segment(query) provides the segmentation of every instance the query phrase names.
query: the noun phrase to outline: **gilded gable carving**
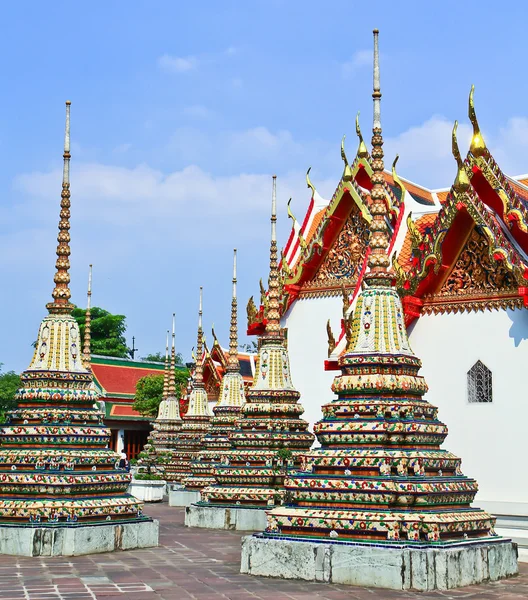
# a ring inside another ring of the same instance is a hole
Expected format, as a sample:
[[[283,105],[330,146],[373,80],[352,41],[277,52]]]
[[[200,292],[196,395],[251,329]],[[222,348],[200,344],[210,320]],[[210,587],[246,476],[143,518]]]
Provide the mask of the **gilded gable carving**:
[[[368,241],[368,225],[362,216],[355,204],[336,240],[324,259],[313,279],[305,283],[301,291],[301,297],[313,297],[337,295],[341,294],[341,286],[352,287],[356,284],[363,262]]]
[[[516,282],[513,274],[502,261],[493,259],[489,253],[489,242],[485,235],[476,226],[471,233],[465,247],[459,256],[454,266],[446,278],[440,291],[432,295],[425,295],[423,312],[427,313],[458,312],[504,308],[511,308],[522,307],[522,298],[518,295]]]

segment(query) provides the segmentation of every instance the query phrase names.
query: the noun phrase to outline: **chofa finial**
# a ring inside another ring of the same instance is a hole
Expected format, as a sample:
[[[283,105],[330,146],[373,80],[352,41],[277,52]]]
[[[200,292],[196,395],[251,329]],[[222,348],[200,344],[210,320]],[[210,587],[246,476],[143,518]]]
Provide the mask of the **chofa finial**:
[[[311,189],[312,191],[312,195],[315,194],[316,191],[314,186],[312,183],[309,175],[311,170],[311,166],[307,169],[306,178],[307,187]],[[289,202],[288,205],[289,207]]]
[[[470,152],[476,157],[482,156],[486,151],[486,146],[481,133],[476,115],[474,104],[474,85],[472,85],[469,97],[468,108],[468,115],[473,127],[473,134],[470,146]]]
[[[359,116],[360,114],[358,110],[356,117],[356,133],[359,139],[359,144],[357,152],[357,156],[360,158],[368,158],[369,154],[361,132],[359,121]]]
[[[452,152],[455,159],[457,163],[457,175],[454,183],[454,187],[457,192],[462,192],[469,188],[470,183],[464,167],[459,148],[457,139],[457,135],[458,121],[455,121],[452,132]]]

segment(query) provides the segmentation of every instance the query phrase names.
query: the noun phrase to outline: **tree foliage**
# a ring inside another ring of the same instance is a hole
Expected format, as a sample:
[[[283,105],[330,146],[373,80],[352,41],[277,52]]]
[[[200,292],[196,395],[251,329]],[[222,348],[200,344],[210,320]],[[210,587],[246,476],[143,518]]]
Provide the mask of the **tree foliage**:
[[[17,390],[21,387],[21,383],[20,376],[13,371],[2,373],[2,363],[0,363],[0,422],[4,422],[6,412],[16,407],[15,395]]]
[[[148,417],[156,417],[159,406],[163,398],[163,374],[158,375],[149,375],[139,379],[136,385],[135,401],[132,407],[141,414]],[[176,389],[176,398],[180,398],[182,388],[186,387],[189,376],[189,369],[175,369]]]
[[[151,362],[156,362],[165,363],[165,353],[158,352],[153,354],[149,354],[141,358],[141,360]],[[183,357],[181,353],[176,353],[176,364],[183,364]]]
[[[96,354],[121,358],[128,358],[130,354],[130,350],[127,345],[125,336],[126,328],[126,317],[123,315],[114,315],[104,309],[94,306],[91,310],[91,353]],[[72,313],[79,326],[81,335],[81,342],[84,343],[84,337],[86,309],[79,308],[75,308]]]

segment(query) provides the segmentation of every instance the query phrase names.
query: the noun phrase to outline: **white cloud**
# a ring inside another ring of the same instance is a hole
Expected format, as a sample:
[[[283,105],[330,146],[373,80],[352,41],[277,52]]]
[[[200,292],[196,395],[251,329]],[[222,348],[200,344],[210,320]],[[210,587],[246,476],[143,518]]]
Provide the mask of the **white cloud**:
[[[238,48],[235,47],[235,46],[231,46],[226,49],[225,54],[228,56],[232,56],[238,53]]]
[[[129,143],[124,143],[117,146],[113,149],[113,153],[118,154],[123,154],[129,151],[133,144]]]
[[[399,154],[398,171],[402,176],[427,187],[449,187],[456,176],[456,164],[451,152],[451,139],[453,123],[443,116],[433,116],[420,125],[412,127],[395,137],[385,137],[384,146],[386,167],[390,167],[395,155]],[[463,123],[459,125],[457,135],[462,156],[466,154],[471,134],[471,129],[469,125]]]
[[[210,118],[212,115],[212,111],[206,107],[201,105],[193,105],[184,108],[183,113],[187,116],[203,119]]]
[[[165,54],[158,58],[158,66],[162,69],[174,73],[188,72],[198,67],[199,61],[196,56],[180,57],[172,56],[168,54]]]
[[[373,50],[369,49],[364,49],[356,52],[349,61],[347,61],[341,65],[342,76],[346,78],[350,77],[355,71],[363,67],[368,66],[372,66],[373,62]]]

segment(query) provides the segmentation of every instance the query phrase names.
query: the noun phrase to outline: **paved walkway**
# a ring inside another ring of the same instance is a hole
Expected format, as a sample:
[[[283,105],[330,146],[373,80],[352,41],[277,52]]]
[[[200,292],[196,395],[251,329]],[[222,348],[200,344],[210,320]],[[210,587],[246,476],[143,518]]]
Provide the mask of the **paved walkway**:
[[[528,564],[521,564],[521,575],[501,582],[436,593],[414,593],[253,577],[239,574],[241,534],[234,532],[188,529],[183,526],[183,509],[170,508],[165,504],[148,506],[148,514],[159,519],[161,525],[160,548],[69,558],[37,559],[0,556],[0,599],[5,600],[157,600],[185,600],[189,599],[212,600],[315,600],[438,599],[513,600],[528,599]]]

